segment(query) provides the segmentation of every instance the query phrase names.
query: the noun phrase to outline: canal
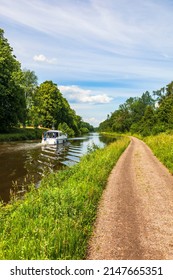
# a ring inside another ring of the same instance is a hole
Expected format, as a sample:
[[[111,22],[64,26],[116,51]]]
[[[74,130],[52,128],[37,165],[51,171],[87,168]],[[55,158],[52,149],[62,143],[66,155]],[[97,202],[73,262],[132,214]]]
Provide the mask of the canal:
[[[97,133],[93,133],[83,137],[69,139],[67,143],[56,146],[45,146],[40,143],[40,141],[36,141],[10,142],[0,143],[0,199],[7,203],[10,199],[10,193],[14,192],[19,195],[26,191],[28,184],[32,182],[37,186],[45,174],[58,170],[62,169],[66,166],[71,166],[79,162],[81,157],[88,152],[88,151],[94,144],[100,147],[104,147],[108,143],[113,141],[113,138],[108,138],[101,136]]]

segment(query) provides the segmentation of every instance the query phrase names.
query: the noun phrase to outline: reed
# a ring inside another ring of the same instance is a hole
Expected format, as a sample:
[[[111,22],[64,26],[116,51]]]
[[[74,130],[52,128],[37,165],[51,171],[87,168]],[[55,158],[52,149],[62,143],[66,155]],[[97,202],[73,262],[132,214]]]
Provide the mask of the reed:
[[[72,167],[65,170],[50,174],[43,179],[38,189],[31,185],[31,190],[26,194],[24,200],[16,200],[14,197],[12,202],[6,206],[1,205],[0,210],[0,259],[12,259],[17,260],[39,259],[43,260],[50,259],[64,260],[85,259],[88,240],[91,235],[94,221],[96,216],[97,206],[101,196],[102,192],[106,185],[107,179],[110,172],[120,156],[127,146],[130,141],[125,136],[103,149],[98,149],[84,156],[79,163]]]

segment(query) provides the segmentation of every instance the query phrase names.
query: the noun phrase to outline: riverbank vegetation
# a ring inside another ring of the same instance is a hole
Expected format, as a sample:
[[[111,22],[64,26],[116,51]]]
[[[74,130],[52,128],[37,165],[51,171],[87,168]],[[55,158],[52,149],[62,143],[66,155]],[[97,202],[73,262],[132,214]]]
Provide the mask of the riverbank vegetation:
[[[108,114],[107,119],[100,124],[99,129],[100,131],[117,132],[122,133],[129,132],[133,134],[136,133],[140,134],[143,136],[156,135],[162,132],[165,132],[173,129],[173,82],[164,87],[159,90],[153,91],[152,95],[149,91],[144,92],[141,97],[131,97],[127,99],[125,103],[119,106],[119,108],[109,115]]]
[[[173,175],[173,134],[171,134],[161,133],[161,134],[154,136],[149,136],[142,139],[146,142],[146,143],[151,149],[155,155],[169,170]]]
[[[77,115],[75,111],[71,107],[58,88],[58,86],[51,81],[46,81],[38,85],[38,79],[35,73],[27,69],[21,69],[20,63],[13,54],[13,50],[4,36],[4,31],[0,28],[0,133],[10,132],[12,128],[20,126],[33,126],[37,128],[38,126],[58,129],[59,127],[71,137],[92,131],[94,128],[88,123],[84,122],[81,117]]]
[[[25,199],[16,201],[15,196],[11,203],[5,206],[1,205],[0,212],[0,259],[84,259],[86,255],[87,243],[92,232],[92,228],[96,215],[97,206],[109,174],[118,159],[129,143],[129,137],[122,137],[115,142],[102,149],[98,148],[84,156],[81,160],[79,164],[60,172],[54,173],[47,176],[42,180],[40,187],[35,189],[33,185],[31,191],[26,194]]]
[[[46,129],[34,128],[12,128],[14,129],[10,129],[10,132],[2,133],[0,133],[0,142],[2,142],[6,141],[6,142],[10,141],[14,141],[31,140],[40,139],[40,142],[42,137],[43,131],[44,133]]]

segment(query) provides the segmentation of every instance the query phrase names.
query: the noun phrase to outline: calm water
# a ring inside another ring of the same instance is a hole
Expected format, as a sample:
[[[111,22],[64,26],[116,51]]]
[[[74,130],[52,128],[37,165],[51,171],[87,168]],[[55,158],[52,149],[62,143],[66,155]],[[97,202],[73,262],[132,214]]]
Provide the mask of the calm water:
[[[27,187],[28,183],[33,182],[38,184],[42,177],[44,176],[46,172],[51,172],[55,170],[61,170],[65,166],[70,166],[80,161],[81,156],[87,153],[89,147],[94,143],[100,147],[104,147],[107,143],[113,141],[113,139],[100,136],[96,133],[91,134],[86,136],[87,137],[74,138],[68,141],[65,145],[51,146],[44,146],[37,141],[12,142],[8,143],[0,143],[0,198],[5,202],[9,202],[10,193],[10,189],[16,192],[20,193],[24,192]]]

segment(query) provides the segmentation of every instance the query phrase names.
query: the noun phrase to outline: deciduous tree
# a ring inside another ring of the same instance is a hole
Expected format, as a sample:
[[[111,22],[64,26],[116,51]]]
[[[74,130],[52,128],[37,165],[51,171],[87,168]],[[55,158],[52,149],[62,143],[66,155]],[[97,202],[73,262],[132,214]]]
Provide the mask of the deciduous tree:
[[[21,72],[21,68],[19,63],[16,58],[13,54],[13,50],[10,46],[7,40],[4,36],[4,31],[0,28],[0,126],[0,130],[3,131],[7,130],[11,127],[18,125],[20,123],[25,123],[25,112],[26,106],[25,101],[24,90],[20,86],[18,82],[15,77]]]

